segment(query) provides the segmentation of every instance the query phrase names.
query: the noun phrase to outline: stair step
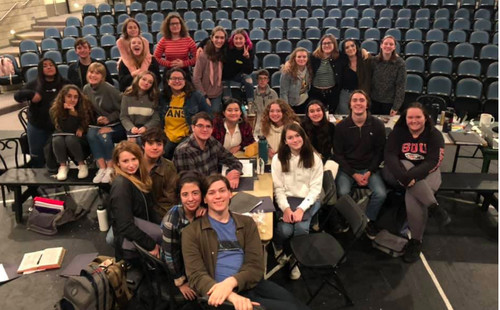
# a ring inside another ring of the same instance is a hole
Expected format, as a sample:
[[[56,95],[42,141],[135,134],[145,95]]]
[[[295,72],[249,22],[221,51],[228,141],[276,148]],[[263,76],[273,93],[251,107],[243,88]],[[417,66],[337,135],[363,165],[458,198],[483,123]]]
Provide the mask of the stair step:
[[[65,21],[60,21],[42,20],[37,20],[36,24],[37,26],[50,27],[64,27],[65,25]]]
[[[21,39],[29,39],[38,40],[42,40],[44,36],[44,33],[41,31],[27,31],[29,32],[18,33],[16,34],[16,38]]]
[[[40,31],[44,32],[45,29],[49,27],[48,26],[44,26],[40,25],[36,24],[38,25],[33,25],[32,28],[33,31]],[[61,33],[65,26],[63,25],[59,25],[57,26],[49,26],[52,28],[57,28]]]
[[[13,57],[18,57],[19,55],[19,50],[18,46],[10,46],[8,47],[7,47],[0,49],[0,55],[9,54],[15,56]]]

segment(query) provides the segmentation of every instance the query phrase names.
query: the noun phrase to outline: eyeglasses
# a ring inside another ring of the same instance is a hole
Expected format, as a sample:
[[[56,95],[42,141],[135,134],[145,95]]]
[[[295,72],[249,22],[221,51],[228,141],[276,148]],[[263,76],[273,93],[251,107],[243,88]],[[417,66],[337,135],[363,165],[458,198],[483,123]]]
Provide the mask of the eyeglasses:
[[[174,77],[173,78],[169,78],[170,81],[184,81],[185,79],[184,78]]]
[[[209,130],[212,129],[212,125],[208,125],[196,124],[198,125],[193,125],[197,128],[201,130],[201,129],[205,129]]]

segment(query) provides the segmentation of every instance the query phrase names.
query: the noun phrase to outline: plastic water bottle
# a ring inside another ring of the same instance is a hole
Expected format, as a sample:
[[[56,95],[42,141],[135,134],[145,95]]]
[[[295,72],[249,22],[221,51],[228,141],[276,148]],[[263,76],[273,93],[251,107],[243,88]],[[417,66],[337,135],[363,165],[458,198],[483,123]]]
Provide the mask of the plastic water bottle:
[[[107,212],[106,208],[104,206],[100,205],[97,208],[97,215],[99,226],[100,231],[104,231],[102,232],[108,231],[109,227]]]
[[[265,136],[259,136],[258,146],[258,150],[259,158],[261,158],[264,162],[266,165],[268,161],[268,144],[266,139]]]

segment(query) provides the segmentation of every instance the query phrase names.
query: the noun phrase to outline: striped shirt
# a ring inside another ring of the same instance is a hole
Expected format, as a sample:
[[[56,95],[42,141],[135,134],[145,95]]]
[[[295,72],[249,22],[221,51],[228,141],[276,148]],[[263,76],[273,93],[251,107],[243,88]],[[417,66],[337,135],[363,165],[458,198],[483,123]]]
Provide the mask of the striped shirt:
[[[326,60],[321,60],[321,63],[319,67],[314,76],[313,82],[313,86],[319,88],[328,88],[333,87],[335,86],[334,73],[328,59],[324,59]]]
[[[183,37],[177,40],[174,40],[163,38],[159,41],[155,50],[154,56],[160,65],[168,68],[172,68],[172,61],[177,59],[181,59],[184,63],[184,67],[194,66],[196,62],[196,45],[193,39],[189,37]]]

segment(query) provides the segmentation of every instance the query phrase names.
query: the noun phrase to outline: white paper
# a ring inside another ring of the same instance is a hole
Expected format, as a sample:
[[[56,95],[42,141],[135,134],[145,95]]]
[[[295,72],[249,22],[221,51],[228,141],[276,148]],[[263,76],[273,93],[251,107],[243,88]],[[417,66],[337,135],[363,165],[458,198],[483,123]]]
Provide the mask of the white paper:
[[[8,276],[3,265],[4,264],[0,264],[0,282],[4,282],[9,280]]]
[[[250,160],[240,160],[240,161],[242,164],[242,175],[239,177],[253,177],[253,166]],[[221,174],[224,176],[226,176],[228,167],[225,165],[223,165],[222,168]]]

